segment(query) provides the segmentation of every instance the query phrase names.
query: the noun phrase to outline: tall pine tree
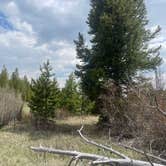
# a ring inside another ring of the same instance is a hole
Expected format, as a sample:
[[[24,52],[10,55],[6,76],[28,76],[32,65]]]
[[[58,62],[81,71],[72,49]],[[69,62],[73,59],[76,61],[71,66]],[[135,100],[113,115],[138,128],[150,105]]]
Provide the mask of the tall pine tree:
[[[57,82],[53,74],[52,73],[52,68],[48,60],[47,62],[43,64],[43,65],[40,69],[41,73],[38,79],[37,80],[33,80],[32,78],[32,83],[31,87],[32,93],[31,98],[29,104],[30,108],[32,113],[36,119],[37,122],[41,121],[45,123],[48,118],[53,118],[55,114],[55,111],[58,105],[58,103],[59,91]]]
[[[149,42],[154,39],[160,30],[159,28],[152,32],[147,28],[148,23],[146,9],[144,0],[91,0],[91,9],[89,14],[87,23],[88,23],[90,29],[89,33],[91,37],[91,49],[87,52],[87,48],[83,47],[83,43],[80,34],[76,45],[77,57],[83,62],[81,65],[77,66],[77,70],[76,74],[82,79],[83,85],[83,90],[92,98],[96,99],[100,93],[100,88],[103,84],[105,82],[111,79],[114,80],[115,84],[120,87],[127,84],[132,81],[139,71],[152,70],[156,68],[161,62],[161,58],[159,56],[159,51],[160,47],[154,48],[149,48]],[[81,72],[84,76],[84,79],[80,74]]]

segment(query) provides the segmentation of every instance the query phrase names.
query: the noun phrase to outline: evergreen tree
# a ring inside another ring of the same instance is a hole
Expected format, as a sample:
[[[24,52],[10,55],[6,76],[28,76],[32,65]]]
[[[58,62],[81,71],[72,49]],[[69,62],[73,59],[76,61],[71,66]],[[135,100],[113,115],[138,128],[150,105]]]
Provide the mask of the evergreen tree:
[[[10,88],[15,90],[16,94],[17,93],[21,91],[21,86],[22,86],[20,77],[19,76],[19,72],[17,67],[14,72],[12,74],[10,79],[9,86]]]
[[[76,46],[77,57],[80,61],[80,63],[76,65],[76,69],[75,73],[77,77],[81,79],[81,88],[84,94],[88,95],[91,100],[92,100],[98,96],[100,90],[100,84],[102,83],[98,82],[99,77],[98,79],[99,74],[96,73],[98,72],[96,68],[94,69],[90,63],[90,61],[92,58],[91,54],[91,50],[85,45],[85,40],[82,34],[80,33],[79,32],[78,39],[79,40],[74,40],[74,42]]]
[[[23,100],[25,101],[29,101],[29,100],[31,96],[31,91],[30,84],[28,80],[27,76],[24,76],[23,80],[21,80],[22,82],[22,87],[21,91]]]
[[[91,36],[91,49],[87,50],[84,46],[84,44],[80,35],[76,44],[77,57],[82,61],[81,65],[77,66],[76,74],[80,77],[83,83],[83,89],[86,94],[91,97],[97,98],[100,93],[100,89],[103,84],[107,81],[111,79],[115,82],[118,87],[128,84],[129,80],[131,82],[136,75],[137,75],[138,71],[151,70],[155,69],[161,62],[161,58],[159,56],[159,51],[160,47],[154,48],[149,48],[148,43],[157,35],[161,28],[158,28],[153,32],[147,29],[148,22],[147,17],[146,9],[144,0],[91,0],[91,9],[88,18],[88,24],[90,29],[89,33]],[[82,72],[84,76],[82,78]]]
[[[69,76],[68,80],[66,80],[66,83],[64,89],[63,87],[61,94],[62,92],[61,103],[62,107],[63,107],[69,111],[69,112],[74,113],[79,113],[81,109],[81,98],[80,94],[78,90],[78,85],[75,80],[75,77],[73,73],[72,72]]]
[[[81,114],[96,114],[95,109],[94,111],[95,106],[94,108],[95,104],[95,103],[89,99],[87,95],[85,95],[85,94],[80,87],[80,92],[81,98],[80,96],[81,100]]]
[[[8,81],[9,81],[7,68],[3,65],[2,72],[1,70],[0,77],[0,87],[5,88],[8,86]]]
[[[40,69],[41,73],[38,79],[36,80],[32,79],[32,86],[31,84],[32,95],[29,104],[32,114],[33,114],[37,121],[43,121],[43,122],[49,118],[53,118],[54,116],[55,111],[58,105],[57,99],[59,96],[59,91],[57,83],[58,82],[54,79],[52,79],[54,75],[52,73],[52,68],[48,60],[47,62],[43,64],[43,65]]]

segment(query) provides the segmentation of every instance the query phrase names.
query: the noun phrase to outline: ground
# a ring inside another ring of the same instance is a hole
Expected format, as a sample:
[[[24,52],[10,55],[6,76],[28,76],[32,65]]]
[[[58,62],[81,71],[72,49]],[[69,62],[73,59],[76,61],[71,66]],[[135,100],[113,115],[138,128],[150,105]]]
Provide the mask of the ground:
[[[77,131],[80,127],[83,122],[85,126],[84,134],[98,142],[107,144],[111,145],[111,139],[108,137],[107,132],[99,131],[96,125],[98,117],[92,116],[76,116],[74,117],[69,117],[62,120],[56,121],[56,126],[54,130],[50,131],[35,130],[32,126],[28,121],[24,122],[19,122],[15,125],[12,123],[0,129],[0,165],[3,166],[45,166],[66,166],[70,159],[71,158],[54,155],[48,154],[45,155],[34,152],[30,149],[30,146],[38,146],[40,145],[50,147],[67,150],[77,150],[79,151],[99,154],[103,154],[103,151],[96,148],[90,145],[85,144],[78,134]],[[138,157],[135,153],[114,147],[117,149],[124,152],[131,156]]]

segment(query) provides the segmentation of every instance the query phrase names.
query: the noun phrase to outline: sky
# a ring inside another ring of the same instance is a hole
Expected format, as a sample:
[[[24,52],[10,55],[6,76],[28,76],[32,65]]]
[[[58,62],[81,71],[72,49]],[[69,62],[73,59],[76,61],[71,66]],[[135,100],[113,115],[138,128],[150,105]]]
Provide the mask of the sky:
[[[4,64],[11,73],[17,66],[21,76],[27,75],[29,79],[31,78],[35,78],[40,74],[39,68],[42,63],[49,59],[53,68],[53,71],[56,75],[60,87],[64,86],[65,81],[69,74],[75,70],[75,66],[77,62],[75,48],[73,40],[77,38],[78,32],[81,32],[87,36],[88,27],[86,23],[87,18],[90,7],[89,0],[1,0],[0,3],[0,70]],[[162,45],[161,56],[163,59],[162,71],[166,73],[166,21],[165,17],[166,13],[166,0],[146,0],[149,23],[149,28],[154,29],[158,24],[163,29],[156,39],[152,41],[151,45]]]

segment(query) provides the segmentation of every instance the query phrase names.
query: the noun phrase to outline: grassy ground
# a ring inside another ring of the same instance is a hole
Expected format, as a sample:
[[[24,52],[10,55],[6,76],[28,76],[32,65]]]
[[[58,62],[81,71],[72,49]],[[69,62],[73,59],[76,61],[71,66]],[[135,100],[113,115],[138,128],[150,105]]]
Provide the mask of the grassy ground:
[[[61,149],[76,150],[84,152],[90,152],[99,154],[103,154],[102,151],[92,146],[84,144],[80,138],[76,130],[80,128],[82,121],[85,125],[85,129],[84,133],[98,142],[110,144],[112,142],[108,138],[108,136],[102,132],[99,132],[96,127],[97,117],[91,116],[84,117],[70,117],[66,119],[57,121],[55,129],[52,131],[37,131],[28,123],[17,123],[15,129],[12,124],[2,128],[0,131],[0,165],[3,166],[44,166],[63,166],[68,164],[69,158],[49,154],[45,155],[37,153],[31,151],[30,146],[37,146],[41,145],[49,147],[52,147]],[[124,151],[131,156],[137,157],[136,155],[128,151]],[[122,151],[122,149],[117,149]]]

